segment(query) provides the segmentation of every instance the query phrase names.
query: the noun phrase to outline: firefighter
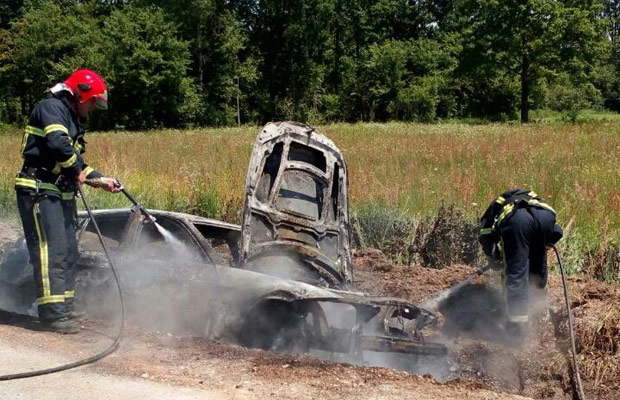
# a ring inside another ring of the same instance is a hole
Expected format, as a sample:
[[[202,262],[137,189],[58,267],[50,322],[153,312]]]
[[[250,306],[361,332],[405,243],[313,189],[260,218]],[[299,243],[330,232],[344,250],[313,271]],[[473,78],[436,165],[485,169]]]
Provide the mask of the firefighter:
[[[75,310],[75,274],[78,252],[76,235],[77,213],[75,196],[78,185],[91,178],[99,178],[106,191],[119,192],[116,179],[103,176],[85,163],[82,157],[85,150],[84,130],[79,122],[95,109],[107,109],[107,86],[99,74],[87,69],[79,69],[72,73],[67,80],[52,87],[50,97],[38,103],[32,111],[23,137],[21,151],[24,164],[15,181],[17,202],[36,282],[38,312],[41,325],[44,329],[62,333],[75,333],[79,331],[78,314]]]
[[[507,316],[506,329],[509,340],[513,340],[517,343],[522,343],[528,328],[529,316],[528,312],[530,292],[545,290],[547,283],[547,270],[546,255],[547,245],[556,243],[563,235],[561,227],[556,224],[556,212],[535,193],[528,190],[514,189],[505,192],[491,203],[481,218],[481,229],[479,241],[485,254],[491,259],[491,263],[497,271],[505,268],[505,285],[507,304]]]

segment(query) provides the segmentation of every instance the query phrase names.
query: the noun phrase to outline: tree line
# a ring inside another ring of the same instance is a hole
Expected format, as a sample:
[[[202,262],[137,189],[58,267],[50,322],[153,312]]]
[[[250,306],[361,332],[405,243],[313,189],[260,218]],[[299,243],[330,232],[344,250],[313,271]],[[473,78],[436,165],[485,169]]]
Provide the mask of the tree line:
[[[161,127],[216,126],[284,119],[318,122],[403,120],[429,122],[450,118],[518,119],[527,123],[531,109],[551,109],[571,114],[585,108],[620,109],[620,0],[4,0],[0,8],[0,120],[7,123],[20,123],[51,86],[80,66],[95,69],[105,77],[110,87],[110,109],[89,121],[96,127],[138,129]]]

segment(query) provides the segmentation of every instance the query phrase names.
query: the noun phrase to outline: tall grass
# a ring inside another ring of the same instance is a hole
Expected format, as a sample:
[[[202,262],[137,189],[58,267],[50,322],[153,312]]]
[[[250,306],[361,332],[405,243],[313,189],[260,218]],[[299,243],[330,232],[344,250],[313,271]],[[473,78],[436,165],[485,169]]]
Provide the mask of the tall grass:
[[[559,222],[564,224],[573,219],[573,228],[583,246],[589,248],[617,243],[620,239],[620,120],[609,119],[578,124],[559,123],[522,125],[514,124],[469,125],[456,123],[431,125],[398,123],[376,124],[337,124],[319,127],[344,151],[350,173],[350,197],[354,209],[377,203],[414,217],[434,215],[442,204],[455,204],[472,221],[483,211],[491,199],[508,188],[521,187],[533,189],[547,200],[559,213]],[[133,194],[148,207],[190,212],[235,222],[239,220],[247,166],[258,127],[216,129],[89,133],[86,158],[90,165],[110,175],[119,177]],[[21,133],[0,134],[0,152],[5,156],[0,168],[0,215],[15,215],[13,178],[22,163],[18,153]],[[88,189],[87,196],[96,208],[128,206],[126,198]]]

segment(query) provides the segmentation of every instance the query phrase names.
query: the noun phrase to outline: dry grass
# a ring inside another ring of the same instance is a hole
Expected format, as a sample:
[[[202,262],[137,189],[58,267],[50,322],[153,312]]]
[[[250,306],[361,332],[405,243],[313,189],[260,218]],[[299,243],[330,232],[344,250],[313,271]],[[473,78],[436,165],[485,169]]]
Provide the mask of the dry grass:
[[[594,122],[579,125],[557,124],[534,124],[526,126],[507,124],[472,125],[458,124],[429,125],[396,123],[382,124],[339,124],[320,127],[344,152],[350,169],[350,194],[354,208],[371,203],[397,208],[409,215],[434,215],[441,204],[456,204],[470,218],[477,216],[494,196],[510,187],[526,187],[535,190],[559,211],[560,223],[574,218],[576,231],[591,244],[620,238],[620,166],[617,160],[620,149],[620,122]],[[257,127],[244,127],[237,129],[173,130],[125,133],[109,132],[88,134],[88,161],[92,166],[122,179],[128,188],[148,207],[186,211],[231,220],[237,219],[242,200],[246,170]],[[18,153],[20,134],[0,135],[0,150],[6,157],[0,168],[0,205],[5,213],[14,213],[12,179],[21,162]],[[128,205],[123,197],[90,191],[89,198],[98,207]]]
[[[590,324],[584,324],[577,327],[577,332],[582,348],[580,356],[584,377],[593,382],[595,386],[602,385],[613,386],[617,386],[620,378],[620,302],[616,297],[603,306],[601,311],[591,318],[585,318],[590,320]]]

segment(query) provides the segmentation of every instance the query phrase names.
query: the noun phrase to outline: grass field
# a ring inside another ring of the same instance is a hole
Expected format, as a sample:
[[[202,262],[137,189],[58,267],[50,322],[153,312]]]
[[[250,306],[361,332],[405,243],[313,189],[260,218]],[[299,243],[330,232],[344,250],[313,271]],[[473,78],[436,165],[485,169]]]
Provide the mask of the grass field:
[[[444,124],[431,125],[395,123],[381,124],[338,124],[320,127],[344,152],[349,167],[351,200],[354,210],[370,205],[397,209],[410,216],[434,215],[441,204],[456,204],[472,221],[482,212],[492,198],[508,188],[521,187],[534,189],[558,211],[560,224],[570,224],[572,235],[579,238],[580,247],[594,248],[620,242],[620,119],[573,124],[488,124],[484,125]],[[258,126],[216,129],[89,133],[86,160],[92,166],[110,175],[117,176],[147,207],[182,211],[235,221],[239,218],[247,165]],[[18,154],[21,132],[0,134],[0,152],[5,155],[0,168],[0,215],[15,214],[13,178],[22,163]],[[96,208],[129,206],[125,198],[90,189],[86,195]]]

